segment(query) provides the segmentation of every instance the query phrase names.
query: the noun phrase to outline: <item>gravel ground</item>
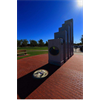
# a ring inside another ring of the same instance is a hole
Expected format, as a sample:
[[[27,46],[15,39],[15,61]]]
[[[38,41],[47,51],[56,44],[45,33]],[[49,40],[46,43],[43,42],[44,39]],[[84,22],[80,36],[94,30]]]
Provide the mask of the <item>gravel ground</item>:
[[[80,51],[80,48],[75,49],[74,47],[74,54],[83,55],[83,52]]]

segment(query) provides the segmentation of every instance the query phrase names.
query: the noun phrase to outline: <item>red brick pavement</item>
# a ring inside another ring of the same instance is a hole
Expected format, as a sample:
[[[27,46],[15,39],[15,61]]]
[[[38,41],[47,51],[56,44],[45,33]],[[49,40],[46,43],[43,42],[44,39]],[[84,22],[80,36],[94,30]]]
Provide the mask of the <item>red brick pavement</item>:
[[[25,98],[28,99],[83,99],[83,55],[77,55],[75,54],[55,72],[44,82],[35,90],[29,95]],[[41,55],[33,56],[21,59],[17,61],[17,79],[31,72],[44,65],[48,63],[48,54],[43,54]],[[17,98],[20,99],[20,98],[17,94]]]

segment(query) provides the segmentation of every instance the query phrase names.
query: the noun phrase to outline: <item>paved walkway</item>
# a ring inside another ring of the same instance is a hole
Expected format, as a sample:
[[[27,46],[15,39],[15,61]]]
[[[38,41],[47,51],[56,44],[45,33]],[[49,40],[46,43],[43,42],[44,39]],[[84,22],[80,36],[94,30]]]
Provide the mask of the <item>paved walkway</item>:
[[[58,69],[49,77],[39,86],[25,98],[28,99],[83,99],[83,55],[74,54],[71,58]],[[48,64],[48,54],[41,54],[43,55],[38,55],[25,58],[21,59],[17,61],[17,79],[18,79],[35,70],[47,64]],[[19,95],[17,93],[17,98],[20,99]]]

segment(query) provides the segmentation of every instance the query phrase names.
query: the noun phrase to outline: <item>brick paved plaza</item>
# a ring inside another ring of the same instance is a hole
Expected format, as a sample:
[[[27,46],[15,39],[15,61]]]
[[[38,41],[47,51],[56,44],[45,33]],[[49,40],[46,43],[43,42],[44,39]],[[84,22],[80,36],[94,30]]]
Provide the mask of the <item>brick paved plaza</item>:
[[[83,55],[74,54],[70,59],[59,68],[51,75],[39,86],[28,95],[25,99],[83,99]],[[48,68],[48,54],[43,54],[41,55],[33,56],[24,58],[17,61],[17,79],[19,79],[35,70],[41,67],[46,65]],[[17,93],[17,98],[20,99],[20,97]],[[49,67],[53,67],[53,65],[49,65]],[[34,84],[33,85],[34,87]]]

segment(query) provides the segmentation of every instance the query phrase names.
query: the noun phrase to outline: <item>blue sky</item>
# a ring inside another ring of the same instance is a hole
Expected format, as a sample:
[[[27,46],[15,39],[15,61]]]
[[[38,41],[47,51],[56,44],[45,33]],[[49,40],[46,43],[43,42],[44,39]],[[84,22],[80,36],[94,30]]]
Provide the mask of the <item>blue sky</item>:
[[[34,40],[38,41],[39,39],[43,39],[44,42],[48,41],[48,39],[54,39],[54,33],[59,31],[59,27],[61,27],[64,22],[65,21],[69,19],[73,18],[73,29],[74,39],[74,43],[77,42],[77,43],[80,42],[81,35],[83,35],[83,7],[79,7],[76,1],[78,0],[72,0],[60,1],[60,0],[58,1],[54,0],[56,1],[51,0],[53,1],[46,0],[48,1],[42,1],[38,0],[38,1],[29,0],[23,1],[25,0],[18,0],[17,3],[17,39],[19,40],[21,39]]]

